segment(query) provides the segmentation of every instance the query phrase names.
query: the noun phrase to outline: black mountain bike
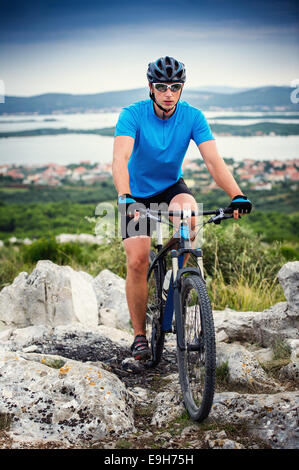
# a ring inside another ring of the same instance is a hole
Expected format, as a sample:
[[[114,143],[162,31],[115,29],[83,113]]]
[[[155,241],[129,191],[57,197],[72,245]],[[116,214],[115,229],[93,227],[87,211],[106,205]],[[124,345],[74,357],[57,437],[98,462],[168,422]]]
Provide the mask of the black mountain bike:
[[[147,276],[148,284],[148,300],[146,318],[147,335],[151,349],[152,357],[148,367],[154,367],[160,362],[163,351],[165,336],[167,332],[176,333],[177,345],[177,357],[180,383],[185,407],[192,419],[200,422],[207,417],[212,406],[214,394],[216,373],[216,353],[215,336],[212,310],[203,275],[202,251],[199,247],[192,250],[189,229],[187,222],[188,217],[199,215],[193,211],[153,211],[149,209],[140,209],[140,217],[148,217],[156,220],[157,244],[150,254],[150,263]],[[180,229],[163,247],[162,241],[162,216],[172,217],[180,217]],[[214,223],[219,224],[223,219],[232,218],[230,209],[218,209],[214,211],[204,211],[202,215],[212,215],[209,220],[201,224]],[[184,267],[185,256],[192,257],[196,267]],[[171,257],[171,267],[167,271],[167,261]]]

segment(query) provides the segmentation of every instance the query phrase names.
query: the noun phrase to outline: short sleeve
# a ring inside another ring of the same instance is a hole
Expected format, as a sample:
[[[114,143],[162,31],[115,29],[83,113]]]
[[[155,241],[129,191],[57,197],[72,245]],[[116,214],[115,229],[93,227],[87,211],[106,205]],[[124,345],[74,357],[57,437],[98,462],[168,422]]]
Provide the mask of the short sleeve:
[[[210,140],[215,140],[215,139],[212,133],[209,125],[203,113],[199,110],[197,110],[193,124],[191,137],[195,142],[197,146],[201,143]]]
[[[136,118],[131,110],[127,108],[124,108],[120,114],[117,122],[116,127],[115,133],[114,135],[115,137],[121,135],[130,136],[134,138],[136,137],[137,129],[137,122]]]

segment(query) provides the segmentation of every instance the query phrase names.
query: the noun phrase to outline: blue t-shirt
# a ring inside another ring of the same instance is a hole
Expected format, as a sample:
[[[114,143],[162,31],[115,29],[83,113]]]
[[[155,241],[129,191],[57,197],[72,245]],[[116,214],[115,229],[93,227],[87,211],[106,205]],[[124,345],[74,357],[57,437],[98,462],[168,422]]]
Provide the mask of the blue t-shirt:
[[[171,185],[175,184],[182,175],[182,163],[191,139],[195,141],[197,146],[204,141],[215,140],[203,112],[183,101],[179,101],[175,111],[170,118],[163,120],[155,114],[152,100],[148,99],[133,104],[124,108],[120,114],[116,127],[115,136],[124,135],[135,138],[134,147],[128,165],[130,190],[133,197],[149,197],[162,192]]]

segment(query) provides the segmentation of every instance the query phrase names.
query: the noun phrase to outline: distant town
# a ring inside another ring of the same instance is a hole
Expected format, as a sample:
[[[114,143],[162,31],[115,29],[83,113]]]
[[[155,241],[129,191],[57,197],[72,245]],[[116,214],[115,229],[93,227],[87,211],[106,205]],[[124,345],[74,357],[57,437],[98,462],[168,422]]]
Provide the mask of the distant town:
[[[36,165],[4,164],[0,165],[0,180],[1,186],[20,187],[55,187],[65,185],[86,186],[90,185],[93,186],[112,177],[112,163],[92,163],[89,161],[82,161],[77,164],[62,165],[54,163],[50,163],[46,165]],[[224,159],[237,180],[242,184],[255,190],[271,190],[273,186],[283,182],[295,183],[292,189],[298,189],[299,177],[299,158],[294,159],[282,160],[259,161],[251,159],[245,159],[241,161],[236,161],[232,159]],[[184,178],[189,187],[200,185],[203,191],[208,191],[217,187],[211,177],[203,160],[199,159],[194,160],[186,159],[183,164]]]
[[[298,189],[299,177],[299,158],[284,160],[264,160],[264,161],[249,159],[245,159],[241,161],[236,161],[231,158],[225,158],[226,164],[238,182],[242,185],[254,190],[270,190],[277,184],[285,182],[294,183],[290,188],[294,190]],[[186,161],[183,167],[184,171],[184,178],[189,187],[200,186],[203,192],[217,188],[216,184],[212,179],[203,160],[198,159],[194,161]]]
[[[54,163],[50,163],[45,165],[24,165],[10,164],[0,165],[0,176],[2,182],[13,183],[26,187],[33,185],[36,186],[56,186],[72,184],[85,185],[92,185],[112,177],[112,163],[98,164],[93,164],[89,161],[82,161],[77,164],[62,165]]]

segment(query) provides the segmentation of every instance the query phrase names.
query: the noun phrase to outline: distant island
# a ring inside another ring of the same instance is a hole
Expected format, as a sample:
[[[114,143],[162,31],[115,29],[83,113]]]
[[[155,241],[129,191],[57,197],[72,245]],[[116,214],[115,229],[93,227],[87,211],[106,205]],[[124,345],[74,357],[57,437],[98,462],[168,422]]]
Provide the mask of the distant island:
[[[116,91],[93,94],[83,94],[79,95],[63,93],[49,93],[28,97],[6,96],[5,102],[0,104],[0,115],[21,114],[44,114],[67,113],[80,113],[118,110],[134,102],[148,98],[148,88],[147,87],[137,89]],[[283,112],[288,111],[299,112],[299,103],[292,103],[291,98],[291,94],[295,89],[287,86],[267,86],[251,89],[230,94],[226,93],[218,93],[214,91],[206,91],[198,89],[190,89],[186,86],[183,92],[182,99],[194,106],[204,110],[261,111],[268,111]]]
[[[273,136],[278,135],[282,136],[299,135],[299,125],[291,123],[260,122],[260,123],[245,125],[238,125],[211,123],[210,126],[212,131],[215,135],[230,136],[262,136],[271,135]],[[0,132],[0,138],[21,137],[43,136],[50,135],[77,134],[89,134],[113,137],[115,131],[115,127],[108,127],[110,128],[90,129],[48,128],[44,128],[19,131],[10,131]]]

